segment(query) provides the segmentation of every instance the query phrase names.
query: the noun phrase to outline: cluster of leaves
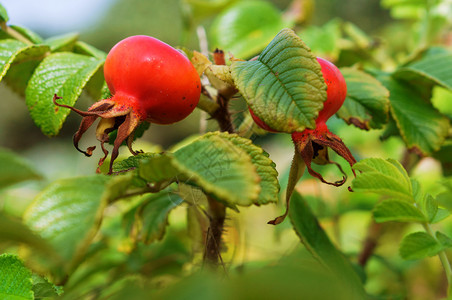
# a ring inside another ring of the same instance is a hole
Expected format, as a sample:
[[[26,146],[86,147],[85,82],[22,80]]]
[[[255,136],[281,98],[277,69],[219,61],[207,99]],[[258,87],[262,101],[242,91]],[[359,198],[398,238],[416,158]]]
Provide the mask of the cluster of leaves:
[[[189,218],[208,223],[204,210],[210,199],[236,211],[239,206],[261,205],[278,201],[279,187],[275,165],[264,150],[240,135],[221,132],[213,132],[188,138],[164,153],[144,153],[115,163],[113,167],[117,176],[96,175],[63,179],[53,182],[39,194],[20,221],[1,216],[0,240],[28,245],[34,254],[24,252],[23,256],[34,272],[47,275],[53,283],[64,285],[68,297],[109,285],[126,275],[139,273],[151,277],[168,267],[180,268],[191,259],[185,248],[180,246],[174,232],[165,233],[169,213],[181,203],[190,204]],[[334,20],[321,27],[303,27],[294,31],[281,28],[293,26],[296,21],[264,1],[208,1],[186,0],[193,14],[201,16],[220,12],[210,30],[211,45],[232,52],[236,57],[246,59],[259,55],[257,59],[246,61],[236,59],[226,66],[215,65],[196,53],[188,53],[200,73],[204,73],[211,81],[205,89],[211,93],[211,99],[203,96],[200,107],[210,112],[217,109],[215,98],[225,86],[234,86],[257,115],[272,128],[288,133],[314,127],[317,114],[322,109],[326,94],[320,67],[310,49],[300,38],[304,36],[315,52],[340,62],[344,52],[367,53],[365,68],[341,67],[348,86],[347,98],[337,117],[364,130],[386,128],[385,136],[399,135],[410,150],[422,155],[431,155],[443,145],[449,132],[449,118],[436,110],[431,103],[433,89],[438,86],[452,91],[452,71],[447,67],[452,61],[452,52],[442,47],[427,48],[389,72],[379,71],[368,54],[374,46],[371,39],[352,24]],[[95,100],[108,93],[102,74],[105,53],[79,40],[75,34],[45,39],[25,28],[9,25],[6,10],[0,5],[0,79],[25,98],[31,117],[45,135],[56,136],[70,111],[53,106],[53,94],[61,95],[63,104],[73,106],[85,89]],[[451,239],[441,232],[433,233],[429,226],[449,216],[448,193],[433,197],[421,193],[418,184],[410,178],[397,162],[372,159],[356,164],[355,169],[361,172],[353,183],[354,191],[372,191],[389,198],[375,205],[374,216],[377,222],[396,221],[421,223],[427,231],[409,234],[402,242],[400,252],[403,258],[416,259],[439,254],[452,245]],[[362,281],[347,258],[332,243],[302,196],[295,192],[292,198],[290,216],[293,226],[301,241],[316,259],[308,268],[293,272],[335,283],[331,295],[343,295],[347,299],[365,297]],[[17,257],[3,254],[0,258],[1,277],[0,293],[28,299],[59,295],[62,290],[24,267]],[[25,180],[33,180],[41,177],[28,163],[7,150],[0,150],[0,189]],[[176,298],[178,291],[193,292],[202,285],[203,276],[186,279],[171,295]],[[84,279],[109,270],[116,270],[110,279],[89,286]],[[119,218],[101,226],[109,207],[120,206]],[[225,294],[245,290],[243,284],[235,283]],[[118,235],[131,236],[132,244],[124,245],[118,241]],[[10,285],[12,273],[21,275]],[[315,294],[316,290],[306,284],[303,288]],[[152,263],[163,257],[163,267]],[[116,292],[111,286],[102,296]],[[276,274],[283,274],[287,269],[284,265]],[[211,290],[220,284],[208,283]],[[261,276],[276,270],[269,268]],[[116,248],[128,249],[119,253]]]

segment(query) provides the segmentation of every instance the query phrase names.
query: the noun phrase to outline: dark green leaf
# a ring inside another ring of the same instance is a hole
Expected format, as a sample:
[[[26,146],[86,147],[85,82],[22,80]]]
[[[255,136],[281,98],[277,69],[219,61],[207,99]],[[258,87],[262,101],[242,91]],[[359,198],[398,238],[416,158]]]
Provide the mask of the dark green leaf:
[[[137,232],[139,240],[143,241],[145,243],[150,243],[163,238],[168,221],[168,216],[171,210],[182,203],[182,199],[173,191],[164,190],[156,194],[151,194],[143,197],[135,213],[135,232]]]
[[[9,254],[2,254],[0,257],[0,298],[7,300],[17,300],[34,299],[32,287],[31,271],[26,268],[21,260],[17,256]]]
[[[408,260],[415,260],[433,256],[439,253],[443,249],[442,245],[438,243],[436,239],[425,232],[416,232],[405,236],[401,243],[400,247],[399,252],[402,258]]]
[[[338,116],[343,119],[349,124],[352,124],[362,129],[368,130],[372,128],[382,128],[382,126],[388,122],[389,104],[389,92],[380,82],[370,75],[361,71],[349,68],[342,68],[341,71],[347,83],[347,96],[343,105],[338,112]]]
[[[60,296],[63,292],[63,288],[55,285],[52,283],[47,279],[33,273],[32,278],[33,285],[32,289],[34,294],[34,299],[40,299]]]
[[[9,21],[9,17],[7,11],[3,5],[1,3],[0,5],[0,21],[7,22]]]
[[[402,137],[409,148],[422,154],[427,155],[439,149],[443,143],[448,133],[449,125],[448,119],[435,110],[430,104],[425,102],[418,93],[417,93],[409,86],[401,82],[395,80],[386,75],[383,75],[378,77],[390,92],[391,112],[392,116],[396,122]]]
[[[211,47],[215,48],[219,48],[231,53],[238,58],[247,59],[259,53],[272,39],[280,30],[287,27],[291,27],[291,23],[283,20],[280,11],[268,2],[262,1],[241,1],[230,7],[217,16],[210,29]]]
[[[11,151],[4,149],[0,148],[0,189],[17,183],[23,181],[30,180],[41,179],[41,175],[34,169],[30,162],[17,155]]]
[[[42,131],[46,135],[53,136],[57,134],[61,128],[63,123],[70,111],[69,109],[56,107],[53,103],[53,99],[54,93],[63,98],[58,101],[64,104],[73,106],[80,95],[84,87],[90,79],[102,65],[104,61],[95,59],[87,56],[70,53],[62,52],[53,54],[45,58],[35,71],[29,82],[26,91],[26,102],[30,112],[31,116],[36,124]]]
[[[4,82],[15,92],[19,94],[20,96],[25,97],[25,92],[28,82],[37,66],[39,65],[40,61],[36,60],[26,61],[14,66],[9,70],[4,78]]]
[[[370,158],[362,160],[354,165],[353,168],[358,171],[357,175],[352,184],[354,191],[365,192],[371,192],[396,199],[405,201],[412,204],[414,201],[412,193],[411,182],[406,172],[400,164],[399,162],[391,159],[386,160],[378,158]]]
[[[44,43],[49,46],[52,52],[72,51],[79,37],[79,33],[69,33],[64,35],[56,36],[52,37],[45,40]]]
[[[237,87],[254,113],[272,128],[278,131],[290,133],[297,131],[303,131],[306,127],[315,128],[315,120],[326,98],[326,88],[320,66],[315,57],[304,43],[292,30],[284,29],[278,34],[259,56],[257,60],[244,62],[236,61],[231,66],[232,76]]]
[[[299,193],[295,192],[292,197],[290,204],[290,208],[289,215],[294,228],[297,234],[309,252],[325,267],[342,278],[351,291],[355,292],[357,298],[364,297],[365,293],[358,275],[350,263],[341,252],[337,250],[321,227],[317,219],[313,214],[311,210]]]
[[[420,210],[414,206],[414,203],[409,203],[405,201],[397,200],[383,200],[374,207],[373,214],[375,221],[379,223],[384,222],[392,221],[403,222],[419,222],[421,223],[429,221]]]

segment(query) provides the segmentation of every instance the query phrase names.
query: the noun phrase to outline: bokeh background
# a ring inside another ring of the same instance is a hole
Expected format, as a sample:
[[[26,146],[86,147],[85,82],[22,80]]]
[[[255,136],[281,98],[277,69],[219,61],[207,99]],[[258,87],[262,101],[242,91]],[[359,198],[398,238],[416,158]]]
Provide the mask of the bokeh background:
[[[106,52],[120,40],[128,36],[140,34],[151,35],[172,45],[200,50],[199,25],[208,34],[216,15],[191,19],[186,3],[179,0],[0,0],[10,15],[11,23],[27,27],[46,37],[75,32],[80,33],[80,39]],[[45,175],[45,180],[37,183],[30,183],[0,193],[0,209],[12,215],[21,216],[27,205],[46,184],[58,178],[89,174],[95,171],[98,157],[86,158],[72,147],[72,135],[78,128],[80,117],[71,113],[61,132],[57,137],[49,138],[43,135],[31,119],[23,98],[0,83],[0,146],[11,149],[33,162],[34,166]],[[373,48],[385,47],[387,63],[382,67],[390,69],[398,55],[407,56],[410,51],[410,39],[413,21],[397,18],[377,0],[305,0],[310,10],[303,22],[302,28],[310,28],[306,35],[314,35],[316,28],[334,20],[354,23],[370,40]],[[272,206],[243,208],[239,214],[231,212],[228,219],[228,227],[225,238],[230,248],[224,259],[237,265],[252,262],[259,264],[277,261],[299,247],[299,241],[288,221],[274,228],[265,223],[281,213],[284,204]],[[322,221],[325,228],[346,253],[353,255],[360,251],[371,217],[369,210],[378,199],[372,195],[354,195],[349,193],[346,186],[338,189],[324,185],[305,174],[298,188],[309,201]],[[405,294],[418,295],[418,299],[434,299],[442,283],[429,281],[429,278],[437,278],[442,271],[438,260],[434,258],[418,262],[403,262],[397,255],[398,242],[405,233],[413,229],[405,227],[398,229],[396,225],[392,225],[393,232],[383,236],[382,247],[378,249],[378,259],[371,261],[368,267],[369,279],[366,285],[368,291],[377,294]],[[343,138],[357,158],[374,157],[393,158],[402,161],[405,147],[400,138],[394,137],[381,141],[383,130],[373,130],[366,132],[346,124],[341,120],[334,118],[329,122],[330,129]],[[207,121],[207,130],[216,130],[215,123],[206,120],[206,115],[196,112],[180,123],[168,126],[152,125],[143,138],[136,142],[136,147],[145,150],[166,149],[187,136],[198,133]],[[287,181],[288,171],[293,151],[289,135],[283,134],[252,135],[253,141],[264,148],[277,165],[283,190]],[[421,180],[426,190],[432,192],[438,191],[443,172],[440,165],[432,159],[427,158],[421,161],[413,171],[413,176]],[[434,102],[438,109],[452,115],[452,94],[443,90],[436,90],[437,96]],[[174,211],[170,217],[171,226],[177,231],[186,226],[185,213],[186,207],[182,206]],[[230,104],[237,124],[246,109],[243,102],[237,101]],[[339,66],[358,61],[357,57],[333,56]],[[85,109],[95,100],[84,94],[77,103],[78,108]],[[269,2],[282,11],[286,9],[292,1],[286,0],[274,0]],[[328,178],[335,178],[341,175],[333,168],[321,168]],[[94,134],[87,133],[82,141],[82,145],[95,145]],[[348,165],[332,153],[333,160],[339,160],[350,175]],[[451,47],[447,33],[440,44]],[[452,224],[446,225],[448,231],[452,234]],[[124,148],[121,155],[128,156]]]

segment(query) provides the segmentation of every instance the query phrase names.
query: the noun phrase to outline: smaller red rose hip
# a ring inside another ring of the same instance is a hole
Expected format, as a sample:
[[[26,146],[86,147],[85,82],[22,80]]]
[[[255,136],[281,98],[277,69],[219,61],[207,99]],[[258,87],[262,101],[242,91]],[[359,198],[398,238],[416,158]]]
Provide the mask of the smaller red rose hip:
[[[137,154],[132,149],[133,134],[138,125],[143,121],[160,124],[169,124],[180,121],[189,115],[195,108],[199,100],[201,89],[200,79],[196,70],[189,60],[180,52],[167,44],[153,37],[140,35],[128,37],[115,45],[107,56],[104,67],[104,76],[112,96],[111,98],[98,101],[85,112],[66,105],[56,103],[59,98],[56,94],[53,101],[59,106],[69,108],[84,117],[78,130],[74,136],[74,145],[78,150],[90,157],[95,147],[89,147],[85,152],[77,146],[84,133],[94,122],[98,117],[102,118],[96,130],[96,137],[100,141],[104,156],[99,162],[99,167],[109,154],[103,145],[109,141],[109,133],[117,129],[118,131],[112,152],[109,173],[112,173],[112,166],[119,153],[119,148],[125,140],[132,154]]]

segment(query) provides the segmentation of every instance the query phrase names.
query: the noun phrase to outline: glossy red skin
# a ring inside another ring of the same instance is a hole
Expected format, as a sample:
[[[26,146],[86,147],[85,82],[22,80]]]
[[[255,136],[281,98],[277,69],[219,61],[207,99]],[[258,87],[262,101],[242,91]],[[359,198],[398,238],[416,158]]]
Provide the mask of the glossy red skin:
[[[333,115],[338,111],[343,104],[347,93],[347,88],[345,80],[339,69],[332,63],[322,58],[318,57],[317,56],[317,60],[321,66],[321,70],[327,87],[327,98],[324,104],[324,108],[320,111],[315,124],[324,123]]]
[[[319,62],[324,80],[327,87],[327,98],[322,109],[319,114],[316,120],[316,129],[325,129],[327,125],[323,126],[329,118],[337,112],[343,104],[347,93],[347,88],[345,80],[339,69],[332,63],[322,58],[317,57],[317,61]],[[278,132],[266,124],[257,116],[254,113],[250,108],[249,110],[252,117],[256,124],[262,128],[270,132]]]
[[[201,89],[200,79],[196,70],[189,60],[179,51],[155,38],[147,36],[131,36],[121,41],[112,48],[105,61],[104,74],[107,84],[113,96],[113,100],[120,105],[131,106],[134,112],[138,114],[140,119],[159,124],[170,124],[181,120],[188,116],[195,108],[199,100]]]

